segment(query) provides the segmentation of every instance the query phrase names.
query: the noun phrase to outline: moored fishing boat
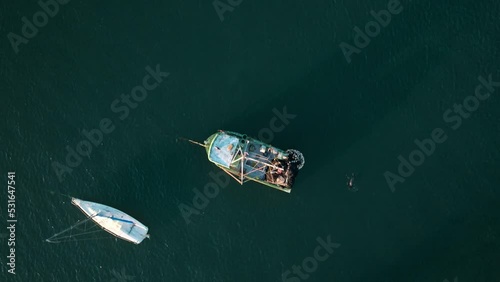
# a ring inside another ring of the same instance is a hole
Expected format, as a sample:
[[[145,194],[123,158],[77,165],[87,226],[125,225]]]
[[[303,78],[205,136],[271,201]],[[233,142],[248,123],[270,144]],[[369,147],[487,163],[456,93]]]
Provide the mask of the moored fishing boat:
[[[239,133],[220,130],[206,139],[203,144],[188,140],[192,142],[205,147],[208,159],[217,166],[228,174],[239,183],[242,184],[248,181],[254,181],[285,192],[290,193],[299,171],[303,166],[305,162],[303,155],[297,150],[291,149],[283,150],[262,142],[258,140]]]

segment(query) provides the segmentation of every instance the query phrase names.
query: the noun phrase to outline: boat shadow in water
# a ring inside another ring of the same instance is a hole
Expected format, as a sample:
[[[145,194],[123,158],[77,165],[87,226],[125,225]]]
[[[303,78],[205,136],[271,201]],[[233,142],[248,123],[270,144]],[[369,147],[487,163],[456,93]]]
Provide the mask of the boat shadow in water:
[[[337,57],[320,65],[316,70],[308,74],[299,82],[277,97],[262,103],[252,103],[243,114],[221,125],[221,129],[244,132],[253,137],[260,139],[259,132],[265,128],[270,128],[270,121],[275,115],[273,108],[282,112],[285,106],[288,113],[296,115],[281,132],[275,132],[270,144],[285,149],[291,148],[300,150],[304,155],[306,162],[305,168],[297,179],[297,187],[309,175],[321,168],[350,147],[357,141],[371,134],[371,129],[400,104],[408,98],[413,88],[423,80],[433,68],[438,65],[446,56],[433,48],[416,50],[412,54],[405,53],[404,60],[389,66],[381,64],[368,66],[362,63],[358,67],[346,66],[342,58]],[[408,68],[407,65],[420,65],[421,57],[428,57],[429,63],[420,68]],[[282,125],[277,119],[276,126]]]

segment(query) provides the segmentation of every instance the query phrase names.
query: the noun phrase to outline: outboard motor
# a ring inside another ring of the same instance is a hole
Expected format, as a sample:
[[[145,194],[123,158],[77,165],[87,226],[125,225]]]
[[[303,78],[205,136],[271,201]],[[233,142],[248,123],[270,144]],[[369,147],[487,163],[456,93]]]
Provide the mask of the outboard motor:
[[[299,170],[304,166],[305,162],[304,156],[303,155],[300,151],[293,149],[288,149],[286,152],[288,153],[288,157],[289,163],[295,165]]]
[[[287,186],[291,188],[293,186],[295,178],[298,174],[299,170],[304,166],[305,160],[302,153],[297,150],[293,149],[289,149],[286,151],[288,154],[288,168],[286,172],[288,180],[288,184]]]

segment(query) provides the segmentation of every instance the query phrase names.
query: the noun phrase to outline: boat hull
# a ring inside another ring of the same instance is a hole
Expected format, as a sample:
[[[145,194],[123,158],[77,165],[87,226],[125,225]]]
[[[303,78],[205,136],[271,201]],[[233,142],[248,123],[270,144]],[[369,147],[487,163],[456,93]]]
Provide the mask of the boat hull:
[[[73,197],[71,203],[76,206],[85,214],[104,230],[113,235],[121,239],[137,244],[141,243],[145,238],[149,237],[148,233],[148,227],[147,227],[134,218],[119,210],[102,204],[81,200]]]
[[[219,131],[205,140],[205,146],[207,154],[209,160],[230,175],[241,184],[247,181],[254,181],[259,183],[279,190],[285,192],[290,193],[296,176],[300,168],[290,159],[290,151],[299,151],[293,150],[289,150],[285,151],[239,133],[227,131]]]

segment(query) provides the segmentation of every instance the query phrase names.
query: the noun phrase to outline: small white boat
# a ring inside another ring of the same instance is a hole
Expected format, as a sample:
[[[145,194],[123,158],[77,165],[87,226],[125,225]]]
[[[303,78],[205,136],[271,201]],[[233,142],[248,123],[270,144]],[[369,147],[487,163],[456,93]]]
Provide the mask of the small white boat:
[[[56,243],[63,242],[61,241],[74,238],[78,235],[66,235],[61,237],[61,235],[66,233],[76,227],[89,220],[93,221],[100,227],[107,232],[121,239],[137,244],[141,243],[145,238],[149,238],[148,228],[137,220],[121,211],[111,207],[101,204],[82,200],[75,198],[71,198],[71,203],[77,207],[89,218],[83,222],[79,222],[73,226],[59,233],[58,233],[46,240],[47,242]]]
[[[72,203],[76,206],[103,229],[115,236],[124,240],[137,244],[141,243],[146,237],[149,237],[148,233],[148,228],[137,220],[121,211],[108,206],[97,203],[81,200],[76,198],[72,198]]]

